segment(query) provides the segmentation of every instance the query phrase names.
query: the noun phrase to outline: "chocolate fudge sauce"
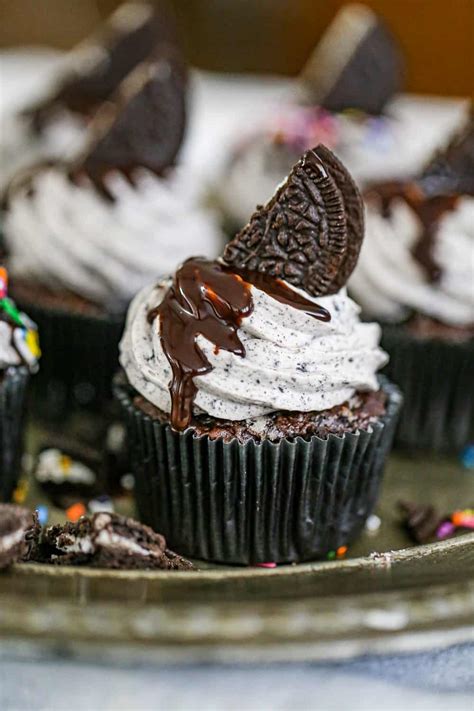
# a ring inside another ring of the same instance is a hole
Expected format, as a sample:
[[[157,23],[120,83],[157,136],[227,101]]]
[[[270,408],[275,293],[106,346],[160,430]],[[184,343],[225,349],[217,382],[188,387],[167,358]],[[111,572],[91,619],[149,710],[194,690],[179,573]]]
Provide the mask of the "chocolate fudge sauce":
[[[185,262],[177,272],[170,287],[159,306],[149,312],[148,319],[150,323],[159,315],[161,344],[172,369],[170,391],[172,404],[171,415],[171,426],[177,430],[184,430],[190,423],[192,416],[192,408],[197,389],[194,383],[194,377],[212,371],[212,366],[197,343],[197,336],[201,335],[214,344],[216,353],[222,349],[243,357],[245,349],[238,335],[238,330],[243,318],[250,316],[253,310],[251,286],[255,286],[282,303],[290,305],[322,321],[330,321],[330,315],[328,311],[294,291],[281,280],[265,274],[236,270],[216,261],[209,261],[202,258],[191,258]]]
[[[440,220],[448,212],[454,209],[459,199],[458,195],[451,194],[426,196],[421,188],[415,183],[403,183],[394,181],[375,186],[368,194],[374,194],[380,199],[382,215],[387,219],[390,215],[393,201],[398,198],[402,198],[416,214],[422,225],[422,232],[412,251],[414,257],[422,267],[430,283],[438,280],[441,274],[441,269],[434,259],[433,250],[435,235]]]

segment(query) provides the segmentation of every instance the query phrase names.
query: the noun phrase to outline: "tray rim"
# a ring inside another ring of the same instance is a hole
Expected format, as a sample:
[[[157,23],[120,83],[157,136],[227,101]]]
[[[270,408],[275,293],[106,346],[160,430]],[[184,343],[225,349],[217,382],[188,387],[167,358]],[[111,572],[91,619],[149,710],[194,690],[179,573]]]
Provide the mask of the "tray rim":
[[[367,556],[293,564],[278,565],[274,568],[264,568],[257,566],[228,566],[217,564],[212,568],[199,569],[199,561],[194,561],[198,568],[193,571],[145,570],[118,570],[102,568],[90,568],[83,566],[58,566],[38,563],[16,564],[10,569],[16,573],[33,574],[44,573],[52,576],[73,574],[87,577],[117,577],[117,579],[139,579],[143,578],[167,580],[176,578],[185,579],[195,578],[208,579],[270,577],[286,577],[300,574],[319,573],[336,569],[348,570],[355,567],[372,571],[374,567],[379,568],[381,563],[395,562],[406,563],[416,558],[437,557],[454,551],[467,549],[474,544],[474,532],[440,541],[382,552],[373,552]]]

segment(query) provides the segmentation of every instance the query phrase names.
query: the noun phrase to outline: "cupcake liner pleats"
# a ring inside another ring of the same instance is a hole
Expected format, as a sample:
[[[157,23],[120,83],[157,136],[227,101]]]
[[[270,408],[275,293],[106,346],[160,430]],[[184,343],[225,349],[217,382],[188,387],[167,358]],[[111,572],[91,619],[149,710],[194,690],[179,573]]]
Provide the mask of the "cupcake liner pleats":
[[[31,404],[36,415],[48,418],[62,418],[77,409],[98,410],[107,402],[112,399],[111,384],[118,362],[118,346],[124,324],[124,315],[92,315],[47,308],[29,303],[20,305],[38,325],[42,355],[39,372],[33,380]]]
[[[26,391],[29,378],[29,372],[25,366],[10,368],[2,374],[0,384],[0,502],[6,502],[10,501],[20,475],[22,442]]]
[[[390,354],[390,360],[384,371],[388,378],[400,386],[404,396],[404,404],[394,442],[398,446],[413,449],[429,449],[442,452],[460,451],[466,444],[474,441],[474,340],[459,342],[417,338],[400,326],[384,326],[381,345]]]
[[[248,565],[269,562],[280,563],[316,559],[351,542],[362,529],[376,502],[387,454],[390,449],[402,399],[398,388],[383,380],[381,384],[388,396],[387,412],[370,430],[342,436],[329,435],[327,439],[318,438],[255,442],[212,440],[207,436],[196,436],[191,429],[183,433],[174,432],[169,426],[151,418],[133,404],[134,392],[120,374],[114,384],[115,394],[122,406],[128,429],[132,468],[136,478],[136,502],[141,519],[164,534],[174,550],[194,558],[217,562]]]

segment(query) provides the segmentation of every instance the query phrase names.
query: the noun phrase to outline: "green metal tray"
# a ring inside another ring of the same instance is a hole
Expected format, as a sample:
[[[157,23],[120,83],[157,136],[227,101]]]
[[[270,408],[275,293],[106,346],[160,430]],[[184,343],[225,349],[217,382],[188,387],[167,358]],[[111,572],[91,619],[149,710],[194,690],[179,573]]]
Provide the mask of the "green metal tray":
[[[384,653],[445,645],[474,639],[474,534],[424,546],[412,546],[399,522],[395,501],[402,498],[438,505],[442,513],[472,504],[474,497],[474,473],[462,467],[457,461],[426,456],[410,457],[397,454],[390,457],[378,513],[383,523],[376,533],[365,532],[344,559],[266,569],[203,565],[195,573],[106,571],[22,564],[0,575],[0,635],[3,643],[58,650],[123,660],[250,660],[335,659],[363,653]]]

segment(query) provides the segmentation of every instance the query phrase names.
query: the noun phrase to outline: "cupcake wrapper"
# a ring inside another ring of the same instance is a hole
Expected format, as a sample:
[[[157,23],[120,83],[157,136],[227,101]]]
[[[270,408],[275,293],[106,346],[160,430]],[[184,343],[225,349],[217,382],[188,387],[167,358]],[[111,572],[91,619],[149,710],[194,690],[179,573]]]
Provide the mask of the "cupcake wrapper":
[[[400,386],[404,396],[404,404],[395,438],[396,445],[408,448],[421,448],[447,452],[458,451],[469,442],[474,442],[474,341],[460,343],[431,339],[417,339],[402,327],[383,326],[382,347],[390,354],[390,361],[384,371],[388,378]]]
[[[0,501],[5,502],[9,501],[16,486],[20,472],[21,450],[24,415],[24,407],[27,384],[29,379],[29,373],[25,366],[6,370],[0,383]]]
[[[229,443],[194,435],[191,430],[178,434],[167,425],[152,419],[133,405],[134,391],[117,377],[114,391],[124,411],[128,429],[132,468],[136,477],[136,500],[141,519],[164,534],[173,549],[191,557],[212,561],[240,564],[300,561],[314,559],[351,542],[362,528],[376,501],[386,456],[391,446],[401,399],[398,389],[384,380],[382,386],[389,396],[387,412],[370,430],[342,436],[329,435],[326,441],[319,438],[289,440],[240,443],[235,439]]]
[[[32,404],[37,413],[46,418],[60,418],[66,413],[79,408],[98,410],[112,398],[111,383],[118,364],[118,345],[124,326],[124,315],[94,316],[44,308],[33,304],[19,304],[38,325],[42,354],[39,373],[34,377]]]

